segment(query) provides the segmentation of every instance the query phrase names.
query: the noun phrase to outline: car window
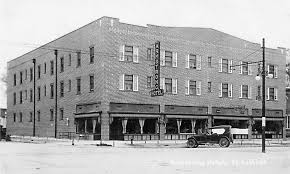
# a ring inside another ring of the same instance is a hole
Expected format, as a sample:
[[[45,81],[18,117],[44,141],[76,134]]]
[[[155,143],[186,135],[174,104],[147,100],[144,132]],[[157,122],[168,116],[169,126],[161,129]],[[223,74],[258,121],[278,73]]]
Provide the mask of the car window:
[[[222,134],[225,132],[225,129],[221,128],[219,129],[212,129],[212,133],[215,134],[213,133]]]

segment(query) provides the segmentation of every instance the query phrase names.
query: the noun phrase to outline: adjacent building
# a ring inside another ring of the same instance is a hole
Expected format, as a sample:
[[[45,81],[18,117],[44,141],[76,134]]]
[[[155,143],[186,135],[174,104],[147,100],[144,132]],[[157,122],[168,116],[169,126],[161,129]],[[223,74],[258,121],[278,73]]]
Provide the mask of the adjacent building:
[[[262,55],[261,45],[244,40],[216,30],[208,28],[176,27],[166,27],[151,25],[139,26],[123,23],[118,19],[109,17],[103,17],[13,60],[8,63],[8,105],[7,128],[8,134],[27,135],[33,135],[33,126],[36,136],[54,136],[59,137],[74,134],[91,139],[145,140],[156,139],[184,139],[193,134],[204,133],[207,127],[224,124],[231,124],[236,138],[261,138],[261,86],[262,82],[254,79],[260,74]],[[286,135],[285,98],[285,65],[286,51],[282,48],[274,49],[266,48],[266,67],[268,74],[266,81],[266,115],[267,119],[266,138],[282,138]],[[160,62],[160,86],[165,92],[164,96],[151,97],[150,92],[153,88],[154,62],[154,50],[153,46],[156,41],[160,41],[161,45]]]

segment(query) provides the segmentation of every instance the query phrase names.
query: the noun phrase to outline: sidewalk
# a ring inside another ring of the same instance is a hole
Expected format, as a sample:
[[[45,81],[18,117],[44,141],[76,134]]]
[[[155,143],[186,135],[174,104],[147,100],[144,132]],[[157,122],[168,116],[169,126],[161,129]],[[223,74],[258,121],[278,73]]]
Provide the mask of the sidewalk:
[[[96,146],[103,146],[120,147],[153,148],[165,147],[166,148],[179,148],[186,147],[186,141],[188,140],[165,140],[135,141],[116,141],[112,140],[106,141],[94,140],[96,141],[90,140],[74,140],[74,141],[67,139],[59,139],[43,137],[18,136],[11,136],[12,143],[13,142],[32,143],[41,144],[48,143],[52,143],[66,145],[72,145],[72,143],[76,146],[85,146],[89,145]],[[235,139],[233,144],[230,145],[230,147],[246,147],[261,146],[263,140],[259,139],[254,139],[250,140],[246,139]],[[289,146],[290,148],[290,139],[288,138],[285,142],[281,139],[266,139],[265,144],[266,142],[266,146]],[[212,145],[208,144],[204,146],[217,146],[219,145]]]

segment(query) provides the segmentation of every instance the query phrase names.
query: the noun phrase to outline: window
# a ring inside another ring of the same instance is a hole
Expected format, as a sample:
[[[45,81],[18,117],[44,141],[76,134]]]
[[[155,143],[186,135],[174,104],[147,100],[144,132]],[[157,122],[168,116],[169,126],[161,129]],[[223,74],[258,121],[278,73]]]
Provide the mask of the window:
[[[16,113],[13,113],[13,121],[16,122]]]
[[[261,100],[262,98],[261,92],[262,94],[261,90],[261,86],[259,85],[257,88],[257,93],[256,100]]]
[[[272,74],[273,79],[274,78],[275,78],[279,77],[277,76],[278,72],[278,66],[273,65],[269,64],[268,67],[268,74]]]
[[[147,88],[152,88],[152,76],[147,76]]]
[[[15,87],[16,85],[16,74],[14,74],[14,83],[13,83]]]
[[[132,62],[133,60],[133,46],[129,46],[125,45],[125,54],[124,52],[125,58],[124,56],[125,60],[125,61]]]
[[[271,101],[278,100],[278,89],[276,88],[271,88],[273,87],[267,89],[267,95],[266,96],[267,100]]]
[[[71,66],[71,54],[69,54],[68,59],[68,66]]]
[[[196,69],[196,55],[190,54],[189,57],[189,68],[192,69]]]
[[[77,94],[81,94],[81,78],[77,78]]]
[[[64,57],[61,57],[60,60],[60,72],[64,72]]]
[[[38,95],[37,100],[40,101],[41,97],[41,90],[39,85],[37,88],[37,97]]]
[[[172,93],[172,79],[170,78],[165,78],[165,92],[168,93]]]
[[[50,109],[50,121],[53,121],[54,119],[54,110],[52,109]]]
[[[288,128],[289,130],[290,126],[290,116],[287,116],[286,119],[286,128]]]
[[[60,120],[63,120],[64,114],[64,109],[62,108],[60,108]]]
[[[90,75],[89,77],[90,81],[89,84],[90,88],[90,92],[94,91],[94,75]]]
[[[16,105],[16,93],[13,93],[13,104]]]
[[[228,97],[232,97],[232,84],[225,83],[221,83],[220,89],[220,93],[219,97],[228,98]]]
[[[20,96],[19,94],[20,98],[20,102],[18,103],[22,104],[23,102],[23,93],[24,92],[20,91]]]
[[[46,85],[44,85],[44,96],[46,96]]]
[[[245,74],[248,75],[248,62],[241,62],[241,74]]]
[[[23,72],[21,70],[20,75],[20,84],[24,83],[23,82]]]
[[[22,112],[20,112],[19,115],[19,122],[22,122],[23,120],[22,121],[23,117]]]
[[[30,89],[30,102],[33,102],[33,91],[34,90]]]
[[[25,90],[25,100],[27,100],[27,90]]]
[[[33,68],[30,68],[30,81],[34,80],[33,79]]]
[[[125,75],[124,82],[125,90],[130,91],[134,90],[133,89],[133,75]]]
[[[251,98],[251,88],[247,85],[241,85],[240,91],[241,93],[240,94],[240,98]]]
[[[25,71],[25,80],[27,80],[27,68]]]
[[[37,121],[40,122],[40,120],[41,114],[39,109],[37,112]]]
[[[75,67],[80,67],[81,65],[81,52],[77,52],[77,66]]]
[[[232,64],[232,60],[224,59],[220,59],[220,63],[219,61],[220,67],[219,72],[232,73],[232,66],[231,68]]]
[[[33,118],[33,113],[31,111],[29,115],[30,117],[29,118],[29,122],[32,122]]]
[[[54,61],[50,61],[50,74],[53,75],[54,73]]]
[[[90,48],[90,62],[91,64],[94,63],[94,47],[90,47],[89,50]]]
[[[172,52],[168,51],[165,51],[165,66],[172,67]]]
[[[208,57],[208,67],[212,67],[212,57]]]
[[[186,83],[186,95],[201,95],[201,81],[187,80]]]
[[[50,85],[50,98],[53,99],[54,97],[54,84],[52,82]]]
[[[154,60],[154,49],[150,48],[147,48],[147,60]]]
[[[212,82],[208,82],[208,93],[211,93],[212,91]]]
[[[44,74],[46,74],[46,63],[44,63]]]
[[[72,91],[71,90],[71,80],[69,80],[68,83],[68,92]]]
[[[60,97],[64,97],[64,82],[62,80],[60,83]]]
[[[138,77],[139,76],[135,75],[122,74],[119,79],[119,88],[120,90],[131,91],[138,91]]]
[[[38,65],[38,79],[40,79],[41,73],[41,67],[42,66]]]

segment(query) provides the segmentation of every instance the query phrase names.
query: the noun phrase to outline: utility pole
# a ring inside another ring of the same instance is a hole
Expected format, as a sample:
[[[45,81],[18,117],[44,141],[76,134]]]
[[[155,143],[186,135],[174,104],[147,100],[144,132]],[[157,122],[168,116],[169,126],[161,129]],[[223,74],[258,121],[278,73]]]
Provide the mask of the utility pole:
[[[262,103],[262,152],[265,153],[265,129],[266,125],[265,108],[265,79],[266,75],[265,68],[265,40],[263,37],[262,43],[262,47],[263,51],[262,55],[263,55],[262,73],[262,100],[263,98]]]
[[[55,138],[57,138],[57,108],[58,110],[57,103],[57,95],[58,97],[57,92],[57,87],[58,89],[57,82],[58,84],[57,75],[57,64],[58,50],[56,50],[54,51],[55,57],[55,63],[56,61],[55,66],[56,64],[55,69]]]
[[[36,66],[36,59],[33,59],[34,68],[33,69],[33,137],[35,137],[35,114],[36,108],[35,93],[36,83],[35,81],[36,77],[35,79],[36,72],[35,74]]]

